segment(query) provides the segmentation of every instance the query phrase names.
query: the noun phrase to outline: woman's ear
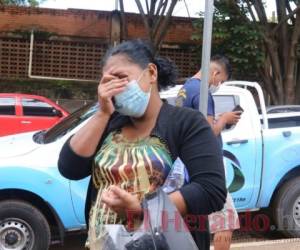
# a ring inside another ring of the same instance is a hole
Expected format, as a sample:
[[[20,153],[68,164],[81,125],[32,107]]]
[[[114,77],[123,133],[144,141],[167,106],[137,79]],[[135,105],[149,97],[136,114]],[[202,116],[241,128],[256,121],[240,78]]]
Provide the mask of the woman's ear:
[[[151,84],[157,83],[158,73],[157,67],[154,63],[150,63],[148,67],[149,67],[149,71],[150,81]]]

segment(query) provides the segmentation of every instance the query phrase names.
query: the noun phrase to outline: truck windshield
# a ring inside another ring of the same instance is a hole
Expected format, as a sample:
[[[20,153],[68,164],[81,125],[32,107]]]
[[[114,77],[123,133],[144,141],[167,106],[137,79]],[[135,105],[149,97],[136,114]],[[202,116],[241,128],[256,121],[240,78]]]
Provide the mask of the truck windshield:
[[[66,134],[74,128],[86,120],[94,114],[97,110],[99,106],[98,104],[87,104],[73,113],[51,128],[50,129],[41,131],[34,134],[33,139],[36,143],[45,144],[53,142],[60,138]]]

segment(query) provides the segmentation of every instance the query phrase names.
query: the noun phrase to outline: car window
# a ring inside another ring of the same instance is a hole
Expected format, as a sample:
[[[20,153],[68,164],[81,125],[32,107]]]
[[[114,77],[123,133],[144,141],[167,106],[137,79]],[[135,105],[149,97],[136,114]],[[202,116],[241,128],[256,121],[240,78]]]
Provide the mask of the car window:
[[[290,107],[286,106],[288,107],[281,107],[275,108],[277,107],[271,108],[270,107],[267,111],[268,114],[275,113],[287,113],[296,112],[300,112],[300,107]]]
[[[296,127],[300,126],[300,116],[296,116],[294,117],[283,117],[269,118],[268,120],[270,129],[279,128]]]
[[[22,98],[22,101],[21,101],[23,108],[23,115],[26,116],[56,116],[55,108],[49,104],[45,102],[32,98]]]
[[[229,112],[233,110],[235,106],[239,104],[238,96],[230,95],[214,95],[213,97],[215,104],[215,112],[216,116],[225,112]]]
[[[14,115],[16,114],[16,110],[15,106],[16,102],[15,98],[11,97],[0,97],[0,115]]]
[[[34,137],[35,142],[44,144],[53,142],[60,138],[69,132],[90,117],[98,110],[99,106],[98,104],[87,104],[67,117],[65,118],[60,122],[51,128],[46,131],[40,132],[37,133]]]

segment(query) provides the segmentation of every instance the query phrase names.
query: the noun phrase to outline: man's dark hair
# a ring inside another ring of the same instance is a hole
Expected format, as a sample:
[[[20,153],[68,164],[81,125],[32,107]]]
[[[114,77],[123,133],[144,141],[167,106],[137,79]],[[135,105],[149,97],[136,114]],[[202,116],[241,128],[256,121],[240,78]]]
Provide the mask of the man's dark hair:
[[[232,74],[232,69],[228,58],[222,55],[215,55],[211,57],[211,62],[217,63],[219,65],[224,69],[228,77],[228,79],[230,79]]]

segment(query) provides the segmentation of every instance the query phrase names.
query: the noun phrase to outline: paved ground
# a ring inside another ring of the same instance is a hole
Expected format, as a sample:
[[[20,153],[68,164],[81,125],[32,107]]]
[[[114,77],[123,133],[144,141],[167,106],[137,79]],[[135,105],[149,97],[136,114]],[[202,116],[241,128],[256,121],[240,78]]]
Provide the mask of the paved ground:
[[[86,237],[87,236],[80,234],[76,234],[78,235],[73,235],[66,237],[66,238],[64,246],[58,245],[52,245],[49,250],[82,250],[86,249],[84,247],[83,248]]]
[[[235,231],[233,237],[233,242],[231,246],[232,250],[283,250],[281,249],[288,250],[300,250],[300,238],[296,239],[284,239],[282,235],[278,232],[276,230],[272,230],[262,233],[251,230],[251,232],[247,232]],[[67,237],[64,246],[56,245],[51,246],[49,250],[84,250],[84,243],[87,235],[81,234],[73,235]],[[256,215],[265,212],[261,211],[259,212],[255,212],[251,214],[252,218]],[[274,223],[270,220],[271,225]],[[210,249],[213,250],[213,248]]]
[[[240,236],[238,232],[235,236],[234,242],[231,247],[232,250],[254,250],[252,249],[261,250],[283,250],[281,249],[289,250],[300,250],[300,239],[282,239],[276,240],[270,239],[270,236],[264,238],[254,235],[244,234]],[[51,246],[50,250],[84,250],[85,235],[73,235],[67,237],[64,246],[56,245]]]
[[[251,250],[255,249],[264,250],[280,250],[284,249],[289,250],[299,250],[300,248],[300,239],[285,239],[283,240],[278,240],[272,241],[270,240],[258,242],[244,243],[236,243],[232,244],[231,249],[234,250]]]

